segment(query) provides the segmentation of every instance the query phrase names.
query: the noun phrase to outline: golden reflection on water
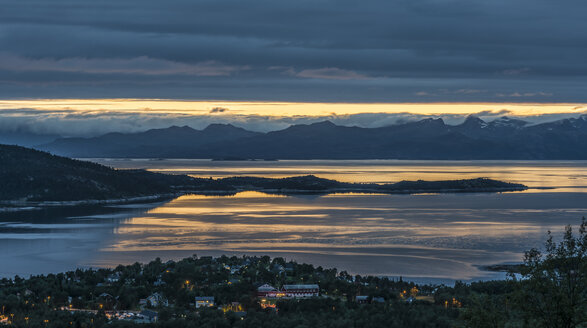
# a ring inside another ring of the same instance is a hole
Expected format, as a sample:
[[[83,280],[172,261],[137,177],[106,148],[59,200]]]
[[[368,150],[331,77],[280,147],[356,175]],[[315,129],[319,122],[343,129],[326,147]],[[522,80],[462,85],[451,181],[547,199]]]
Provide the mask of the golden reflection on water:
[[[83,216],[78,213],[63,219],[66,224],[32,224],[20,228],[6,226],[4,238],[14,238],[13,229],[25,230],[8,244],[23,241],[3,254],[2,263],[26,262],[38,267],[38,259],[46,259],[42,266],[54,271],[63,271],[62,263],[91,267],[146,262],[158,257],[165,259],[177,259],[193,255],[261,255],[280,256],[325,267],[336,267],[354,274],[390,275],[408,277],[433,277],[453,279],[497,278],[492,274],[481,271],[478,265],[520,261],[525,250],[542,245],[549,229],[558,237],[565,224],[578,225],[582,216],[587,216],[587,162],[416,162],[394,161],[285,161],[265,163],[229,163],[191,160],[133,161],[113,160],[106,164],[149,168],[155,170],[184,166],[191,174],[206,170],[220,177],[242,173],[263,176],[314,174],[343,181],[390,182],[405,179],[449,179],[484,176],[526,184],[531,187],[544,186],[557,188],[507,193],[390,195],[372,194],[300,195],[287,196],[252,192],[244,192],[229,196],[186,195],[165,203],[154,204],[132,204],[107,206],[114,212]],[[279,173],[262,171],[270,167],[279,168]],[[50,229],[52,233],[37,233],[34,229]],[[86,228],[91,220],[92,229]]]
[[[336,247],[341,246],[362,248],[369,245],[386,246],[401,246],[407,241],[409,245],[415,240],[425,241],[430,238],[470,239],[506,238],[539,233],[544,230],[544,226],[538,226],[530,222],[493,221],[485,220],[444,220],[437,224],[433,221],[425,224],[420,220],[412,220],[401,216],[416,210],[372,206],[359,206],[361,197],[356,198],[357,202],[329,204],[328,199],[338,199],[325,197],[311,206],[306,201],[279,197],[284,203],[270,201],[274,197],[259,193],[254,194],[248,193],[246,202],[240,202],[238,197],[228,198],[214,198],[190,195],[180,197],[160,207],[148,211],[144,216],[133,217],[115,230],[120,239],[111,249],[126,250],[164,250],[175,247],[179,249],[190,248],[225,247],[237,241],[241,248],[246,241],[248,248],[253,243],[260,245],[269,244],[273,247],[285,247],[311,238],[313,247]],[[460,217],[466,218],[470,209],[434,209],[443,216],[461,212]],[[384,202],[386,196],[379,196]],[[379,212],[382,216],[372,216]],[[524,212],[531,213],[532,209]]]
[[[541,245],[547,230],[561,231],[565,224],[574,223],[587,213],[587,162],[417,162],[391,161],[344,161],[344,165],[326,161],[232,162],[215,162],[198,160],[128,161],[115,160],[106,164],[121,167],[132,165],[158,171],[191,173],[195,175],[222,177],[240,175],[279,177],[307,174],[348,182],[396,182],[400,180],[439,180],[484,177],[525,184],[531,187],[545,187],[557,189],[532,189],[527,192],[477,194],[430,194],[412,195],[348,194],[283,196],[249,191],[226,196],[185,195],[119,223],[114,229],[113,240],[100,250],[108,255],[105,261],[129,254],[174,254],[178,252],[216,255],[225,254],[250,254],[284,256],[325,266],[329,264],[358,273],[386,274],[471,279],[485,275],[475,266],[521,260],[524,251]]]
[[[532,188],[556,188],[554,192],[587,192],[587,161],[414,161],[392,160],[351,160],[345,161],[323,160],[311,160],[249,161],[240,161],[234,162],[226,161],[167,159],[159,161],[144,159],[93,159],[95,161],[118,168],[144,168],[152,171],[192,175],[198,177],[206,177],[221,178],[231,176],[260,176],[278,178],[299,175],[313,174],[323,178],[332,179],[345,182],[372,183],[392,183],[404,180],[427,180],[431,181],[485,177],[505,181],[524,184]],[[540,189],[532,189],[526,192],[541,192]]]

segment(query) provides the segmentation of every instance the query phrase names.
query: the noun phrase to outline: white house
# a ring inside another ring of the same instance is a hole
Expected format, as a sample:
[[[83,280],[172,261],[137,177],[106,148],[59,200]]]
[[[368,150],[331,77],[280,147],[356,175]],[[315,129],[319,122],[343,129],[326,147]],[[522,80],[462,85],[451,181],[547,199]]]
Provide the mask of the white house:
[[[205,307],[211,307],[215,306],[214,297],[195,297],[195,302],[196,308]]]

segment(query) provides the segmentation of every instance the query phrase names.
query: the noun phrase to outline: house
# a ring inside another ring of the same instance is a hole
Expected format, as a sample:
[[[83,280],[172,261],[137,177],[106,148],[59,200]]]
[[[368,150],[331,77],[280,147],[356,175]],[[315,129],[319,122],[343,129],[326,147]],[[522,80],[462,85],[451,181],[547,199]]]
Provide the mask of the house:
[[[263,298],[302,298],[319,296],[319,286],[315,284],[307,285],[285,285],[279,290],[270,285],[265,284],[257,288],[257,296]]]
[[[211,307],[215,306],[214,297],[204,296],[206,297],[195,297],[195,304],[196,308],[205,307]]]
[[[365,304],[369,303],[369,296],[356,296],[355,301],[360,304]]]
[[[373,297],[372,299],[372,303],[385,303],[385,299],[382,297]]]
[[[236,313],[237,312],[244,312],[243,306],[242,306],[240,302],[231,302],[230,304],[226,304],[221,307],[221,308],[223,312],[227,312],[231,311]]]
[[[106,279],[107,282],[110,283],[118,282],[119,281],[121,276],[119,272],[115,272],[115,273],[109,275]]]
[[[355,301],[360,304],[377,303],[385,303],[385,299],[382,297],[371,297],[371,298],[368,296],[356,296]]]
[[[164,306],[168,306],[168,302],[167,299],[164,298],[162,294],[156,292],[146,298],[147,304],[149,304],[153,307]]]
[[[158,313],[154,311],[150,310],[144,310],[140,312],[140,316],[141,316],[146,320],[150,322],[156,322],[158,318]]]
[[[236,273],[240,272],[240,271],[242,267],[243,266],[237,265],[233,265],[235,266],[230,267],[230,270],[229,268],[231,275],[237,274]]]
[[[275,265],[271,267],[271,272],[278,274],[284,273],[286,268],[281,265]]]
[[[114,297],[110,294],[106,293],[103,293],[99,295],[99,298],[111,299]]]
[[[159,277],[158,278],[153,284],[155,286],[161,286],[166,285],[166,282],[161,279],[163,278]]]
[[[319,286],[315,284],[310,284],[306,285],[284,285],[281,290],[282,293],[285,294],[285,297],[292,298],[299,298],[312,297],[319,296]]]
[[[278,290],[274,287],[268,284],[265,284],[257,288],[257,296],[260,297],[276,297],[276,295],[278,292]]]

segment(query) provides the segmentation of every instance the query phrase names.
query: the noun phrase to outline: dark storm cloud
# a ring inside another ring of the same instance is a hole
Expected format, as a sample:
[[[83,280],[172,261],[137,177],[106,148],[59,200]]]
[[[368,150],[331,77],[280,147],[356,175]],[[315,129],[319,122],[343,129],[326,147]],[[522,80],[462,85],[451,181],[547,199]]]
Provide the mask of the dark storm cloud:
[[[215,107],[211,109],[209,113],[213,114],[216,113],[223,113],[229,111],[229,109],[228,108],[220,107]]]
[[[541,0],[416,0],[339,1],[311,0],[290,1],[274,0],[170,0],[91,1],[87,0],[15,1],[0,0],[0,97],[122,97],[209,98],[260,100],[329,101],[586,101],[584,86],[587,82],[587,21],[583,17],[587,9],[586,1],[572,0],[553,1]]]

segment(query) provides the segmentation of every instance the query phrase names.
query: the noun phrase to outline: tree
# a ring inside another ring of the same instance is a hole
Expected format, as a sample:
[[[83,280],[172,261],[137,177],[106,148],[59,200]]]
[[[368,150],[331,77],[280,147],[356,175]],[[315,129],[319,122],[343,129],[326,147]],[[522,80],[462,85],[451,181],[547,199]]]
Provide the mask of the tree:
[[[486,328],[497,328],[506,327],[513,322],[508,305],[508,295],[493,295],[482,293],[480,294],[474,294],[469,298],[469,303],[462,313],[462,319],[466,322],[465,327]],[[515,325],[509,325],[510,326],[517,326]]]
[[[572,226],[566,226],[563,240],[556,244],[549,230],[544,253],[535,248],[526,252],[520,280],[516,303],[520,308],[524,325],[535,327],[559,327],[564,328],[583,327],[587,326],[587,220],[583,218],[577,238],[573,235]]]

